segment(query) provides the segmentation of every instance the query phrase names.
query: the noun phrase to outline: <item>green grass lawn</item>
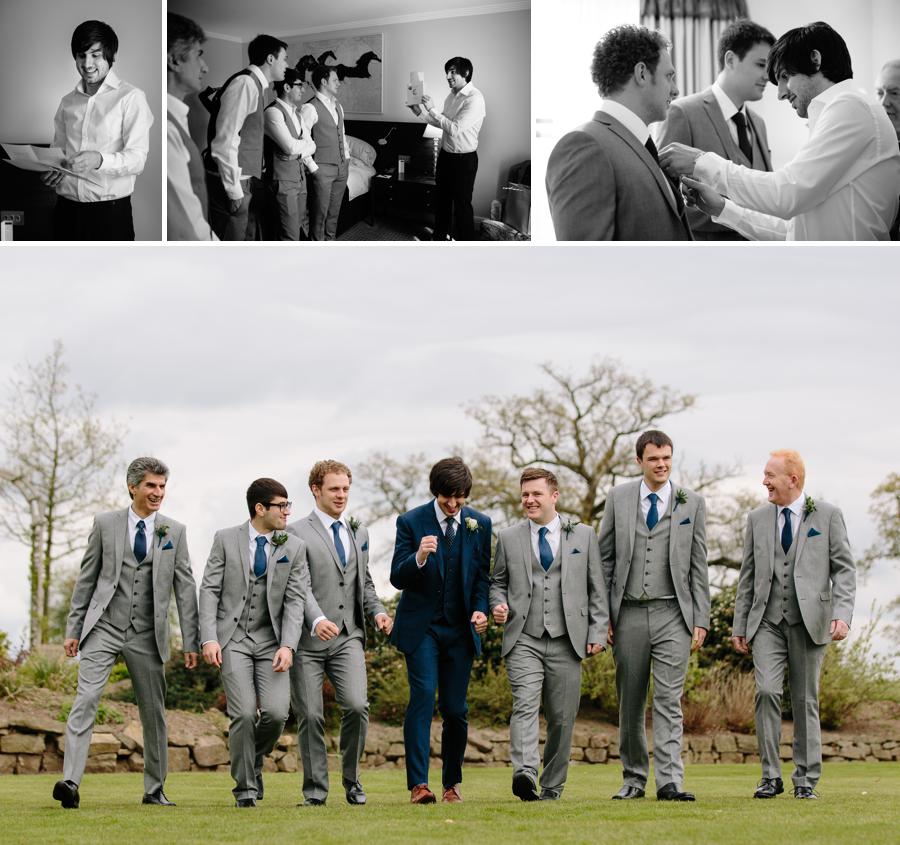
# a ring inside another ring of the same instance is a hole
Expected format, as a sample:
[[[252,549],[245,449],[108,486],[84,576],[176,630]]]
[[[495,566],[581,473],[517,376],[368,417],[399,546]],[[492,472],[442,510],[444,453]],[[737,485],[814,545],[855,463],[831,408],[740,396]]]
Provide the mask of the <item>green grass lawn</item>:
[[[239,811],[232,806],[230,776],[217,773],[172,774],[165,785],[168,796],[179,804],[175,809],[141,806],[142,780],[140,774],[86,775],[81,788],[81,809],[64,812],[50,796],[55,775],[0,777],[0,842],[141,845],[146,842],[197,843],[328,843],[443,842],[600,843],[614,845],[686,843],[783,843],[883,843],[900,841],[900,764],[892,763],[826,764],[818,801],[798,801],[786,794],[765,802],[751,799],[759,772],[754,765],[701,765],[689,767],[685,786],[699,796],[695,804],[661,803],[650,795],[641,801],[613,802],[609,798],[620,786],[621,770],[613,765],[572,766],[563,800],[555,803],[521,803],[510,794],[510,768],[465,769],[462,805],[409,806],[403,771],[363,773],[369,804],[363,808],[346,805],[342,790],[335,788],[325,808],[300,808],[299,774],[266,774],[266,800],[255,810]]]

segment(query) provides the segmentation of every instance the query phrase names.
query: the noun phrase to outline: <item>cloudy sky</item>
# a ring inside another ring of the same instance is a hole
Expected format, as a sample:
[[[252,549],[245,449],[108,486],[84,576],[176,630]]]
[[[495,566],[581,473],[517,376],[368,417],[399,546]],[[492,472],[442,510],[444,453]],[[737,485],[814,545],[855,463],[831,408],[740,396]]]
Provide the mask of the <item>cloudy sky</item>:
[[[315,459],[334,456],[353,466],[376,449],[401,457],[418,450],[437,460],[453,444],[473,444],[479,431],[462,409],[486,394],[526,393],[544,384],[538,365],[547,361],[579,373],[595,358],[617,357],[629,371],[700,397],[695,408],[665,423],[684,462],[736,462],[744,468],[740,483],[760,491],[761,469],[771,448],[797,447],[807,460],[807,491],[842,507],[855,552],[860,553],[875,538],[868,511],[870,493],[898,464],[894,449],[900,410],[895,362],[899,295],[896,248],[837,246],[657,247],[461,247],[451,249],[360,246],[346,248],[46,247],[15,246],[0,253],[4,316],[0,344],[0,398],[18,366],[44,358],[57,338],[63,341],[73,381],[96,395],[99,412],[127,427],[122,476],[128,457],[149,453],[162,457],[172,469],[165,511],[187,524],[195,572],[199,580],[214,530],[245,519],[244,491],[252,478],[269,474],[284,481],[302,516],[313,504],[304,481]],[[0,628],[18,640],[27,624],[27,549],[0,539]],[[857,624],[867,617],[871,600],[897,594],[895,569],[885,562],[859,591]],[[373,527],[372,549],[381,559],[390,552],[392,525]],[[388,591],[385,563],[373,573],[382,591]]]

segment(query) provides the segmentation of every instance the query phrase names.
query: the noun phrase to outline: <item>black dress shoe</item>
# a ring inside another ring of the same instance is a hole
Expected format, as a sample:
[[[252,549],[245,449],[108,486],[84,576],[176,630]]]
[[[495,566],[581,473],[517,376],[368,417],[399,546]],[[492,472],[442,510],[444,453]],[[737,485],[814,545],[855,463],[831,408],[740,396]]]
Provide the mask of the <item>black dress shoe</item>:
[[[300,804],[297,806],[323,806],[326,804],[326,800],[317,798],[310,797],[307,798]]]
[[[753,797],[761,799],[767,799],[774,798],[775,796],[784,792],[783,782],[781,778],[767,778],[763,777],[759,783]]]
[[[522,801],[539,801],[541,797],[537,790],[536,784],[530,775],[523,771],[515,774],[512,780],[512,793]]]
[[[798,799],[818,799],[818,795],[814,791],[812,787],[806,786],[794,786],[794,797]]]
[[[675,783],[671,782],[661,787],[657,790],[657,800],[664,801],[695,801],[695,796],[691,793],[679,790]]]
[[[345,786],[345,792],[347,803],[353,805],[364,805],[367,799],[364,791],[359,781]]]
[[[260,771],[256,776],[257,795],[256,798],[257,801],[262,801],[264,796],[264,787],[262,774]]]
[[[560,793],[550,790],[543,790],[540,795],[540,801],[559,801],[561,797]]]
[[[68,809],[75,809],[79,807],[80,799],[78,785],[71,781],[67,780],[60,780],[54,785],[52,797],[60,802],[63,808]]]
[[[612,800],[620,800],[639,799],[645,797],[645,792],[643,789],[633,786],[627,785],[623,785],[619,792],[612,796]]]
[[[235,807],[242,808],[257,807],[256,799],[252,798],[244,798],[242,799],[236,799]]]
[[[160,789],[152,793],[145,793],[142,800],[142,804],[148,805],[148,804],[174,807],[176,804],[167,799],[162,789]]]

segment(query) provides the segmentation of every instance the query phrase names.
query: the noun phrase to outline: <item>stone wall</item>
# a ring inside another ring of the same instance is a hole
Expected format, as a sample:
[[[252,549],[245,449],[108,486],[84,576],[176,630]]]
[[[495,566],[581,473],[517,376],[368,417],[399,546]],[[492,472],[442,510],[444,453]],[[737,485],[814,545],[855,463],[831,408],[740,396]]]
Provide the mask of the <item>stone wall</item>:
[[[24,713],[11,713],[0,718],[0,774],[61,773],[65,742],[65,724],[44,715]],[[204,733],[169,732],[169,771],[229,771],[229,754],[227,744],[227,721],[217,712],[209,715],[209,729]],[[86,771],[92,773],[141,771],[143,767],[143,742],[140,722],[133,720],[121,725],[99,725],[93,735]],[[754,735],[720,734],[712,736],[685,736],[685,763],[759,763]],[[900,731],[899,727],[895,736],[849,736],[823,733],[823,753],[826,762],[863,760],[870,761],[900,761]],[[371,724],[362,761],[364,766],[372,768],[401,768],[405,765],[402,728]],[[465,759],[467,766],[509,765],[509,738],[506,730],[471,729]],[[586,764],[619,763],[619,751],[617,737],[588,727],[577,727],[574,736],[572,761]],[[280,739],[274,752],[265,760],[264,771],[298,772],[299,764],[296,735],[286,733]],[[787,761],[791,758],[791,725],[785,724],[780,755]],[[436,759],[440,744],[440,723],[434,723],[431,735],[431,753]],[[331,754],[337,754],[337,735],[328,738]]]

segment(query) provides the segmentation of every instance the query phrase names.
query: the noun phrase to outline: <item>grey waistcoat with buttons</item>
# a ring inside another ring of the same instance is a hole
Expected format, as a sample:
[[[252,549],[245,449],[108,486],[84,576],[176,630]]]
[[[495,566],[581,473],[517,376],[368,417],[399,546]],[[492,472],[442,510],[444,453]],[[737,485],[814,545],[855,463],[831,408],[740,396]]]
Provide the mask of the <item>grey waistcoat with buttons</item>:
[[[676,596],[669,563],[669,544],[671,525],[671,506],[661,516],[652,531],[648,530],[639,499],[637,519],[635,525],[635,539],[624,596],[629,599],[651,599]]]
[[[786,556],[782,548],[780,535],[775,542],[773,578],[763,618],[774,624],[779,624],[783,617],[791,626],[802,621],[794,581],[794,571],[796,555],[797,541],[795,536]]]
[[[232,641],[239,642],[246,637],[250,638],[257,646],[263,646],[271,644],[277,644],[275,634],[270,615],[267,598],[267,572],[257,578],[251,572],[247,588],[248,592],[244,607],[237,626],[232,637]],[[270,562],[269,567],[275,564]]]
[[[566,634],[565,615],[562,601],[561,580],[561,566],[559,549],[556,554],[549,570],[545,571],[532,550],[532,597],[523,632],[537,638],[541,637],[545,631],[552,637],[558,637]]]
[[[125,542],[125,552],[115,593],[102,617],[108,622],[121,630],[126,630],[130,625],[137,633],[152,629],[154,624],[153,575],[153,558],[155,546],[155,536],[148,533],[147,540],[148,549],[146,557],[140,564],[136,561],[133,549]]]

